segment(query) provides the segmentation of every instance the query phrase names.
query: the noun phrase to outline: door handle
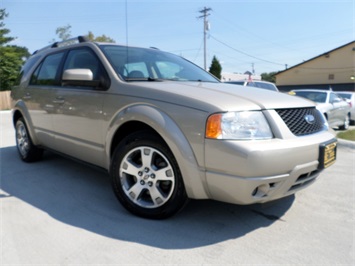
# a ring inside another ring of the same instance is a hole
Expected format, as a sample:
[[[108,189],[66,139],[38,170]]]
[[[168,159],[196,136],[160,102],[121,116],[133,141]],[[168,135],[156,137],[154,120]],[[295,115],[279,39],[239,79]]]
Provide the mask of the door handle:
[[[31,95],[28,91],[23,97],[24,101],[25,100],[31,99]]]
[[[52,101],[54,102],[52,103],[59,104],[64,104],[65,100],[64,98],[60,97],[56,97],[56,99]]]

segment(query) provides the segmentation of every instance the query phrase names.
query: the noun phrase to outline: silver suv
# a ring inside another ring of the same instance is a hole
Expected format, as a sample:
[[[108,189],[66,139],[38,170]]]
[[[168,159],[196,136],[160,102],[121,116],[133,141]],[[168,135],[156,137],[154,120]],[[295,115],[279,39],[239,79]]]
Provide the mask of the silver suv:
[[[232,86],[221,83],[208,73],[179,56],[157,50],[91,42],[79,36],[76,42],[55,43],[34,53],[22,68],[18,84],[12,91],[13,104],[13,121],[16,131],[17,148],[23,161],[32,162],[40,159],[44,150],[51,150],[105,169],[111,176],[113,189],[118,199],[127,210],[141,217],[159,219],[169,217],[181,209],[189,199],[211,199],[238,204],[249,204],[266,202],[290,195],[312,183],[323,169],[336,161],[336,139],[328,130],[327,124],[323,116],[310,101],[280,93],[251,88],[242,88],[236,91]]]

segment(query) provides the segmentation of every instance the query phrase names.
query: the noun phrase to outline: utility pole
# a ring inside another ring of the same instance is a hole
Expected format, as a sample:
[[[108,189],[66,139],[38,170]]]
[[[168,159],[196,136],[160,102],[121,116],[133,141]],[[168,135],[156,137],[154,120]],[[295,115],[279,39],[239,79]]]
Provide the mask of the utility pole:
[[[207,17],[211,14],[207,13],[213,9],[209,8],[203,7],[205,8],[201,10],[198,12],[204,14],[197,18],[202,18],[204,19],[203,23],[204,31],[204,69],[207,70],[206,58],[207,50],[206,45],[206,41],[207,31],[209,30],[209,26],[208,24]]]

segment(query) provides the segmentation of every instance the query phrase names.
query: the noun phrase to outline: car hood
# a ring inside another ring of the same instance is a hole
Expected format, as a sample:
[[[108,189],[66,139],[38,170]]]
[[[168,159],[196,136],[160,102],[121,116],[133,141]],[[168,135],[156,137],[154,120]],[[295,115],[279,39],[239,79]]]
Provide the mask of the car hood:
[[[219,83],[195,82],[178,82],[165,81],[161,82],[144,82],[144,88],[142,82],[131,82],[130,86],[137,86],[135,91],[141,95],[145,93],[147,98],[156,99],[162,101],[169,102],[207,111],[211,108],[223,111],[259,110],[262,109],[272,109],[295,108],[316,106],[315,104],[302,98],[291,96],[287,94],[251,87]],[[144,92],[140,91],[139,86]],[[129,90],[132,94],[132,89]]]

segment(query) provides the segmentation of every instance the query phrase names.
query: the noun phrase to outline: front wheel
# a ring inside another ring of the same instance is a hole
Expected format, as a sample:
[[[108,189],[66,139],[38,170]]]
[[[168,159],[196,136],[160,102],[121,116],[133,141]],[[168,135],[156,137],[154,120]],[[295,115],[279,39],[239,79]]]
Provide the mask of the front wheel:
[[[177,163],[171,151],[159,136],[149,131],[141,131],[132,134],[123,139],[116,149],[113,156],[110,172],[112,179],[113,189],[118,199],[125,208],[132,213],[141,217],[155,219],[162,219],[173,215],[181,209],[187,203],[187,198],[181,174]]]

